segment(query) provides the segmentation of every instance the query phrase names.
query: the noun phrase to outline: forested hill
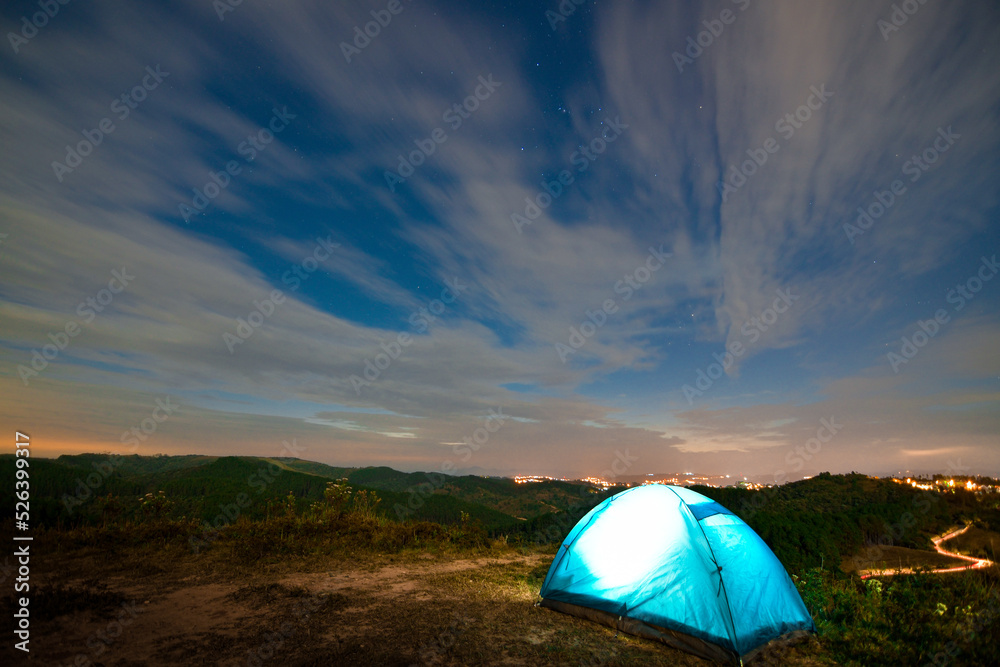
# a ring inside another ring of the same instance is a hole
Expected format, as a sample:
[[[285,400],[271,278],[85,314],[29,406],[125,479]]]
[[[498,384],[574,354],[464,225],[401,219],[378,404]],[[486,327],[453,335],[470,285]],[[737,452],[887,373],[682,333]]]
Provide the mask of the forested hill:
[[[364,490],[379,495],[378,513],[397,520],[425,520],[445,524],[473,521],[489,532],[532,541],[559,541],[591,507],[615,492],[580,482],[548,481],[518,485],[511,479],[400,472],[387,467],[345,468],[292,458],[185,456],[122,456],[86,454],[51,459],[30,459],[31,511],[34,526],[49,527],[102,523],[112,516],[138,514],[148,493],[163,500],[157,506],[167,519],[186,517],[209,522],[228,510],[255,520],[274,513],[291,499],[300,512],[321,499],[328,483],[345,478],[355,494]],[[860,474],[834,475],[824,473],[814,478],[763,490],[705,487],[690,487],[721,503],[749,523],[789,569],[799,571],[824,564],[832,567],[871,545],[891,545],[930,550],[930,537],[956,525],[974,522],[986,529],[1000,532],[998,495],[977,495],[960,488],[949,492],[922,491],[889,479],[874,479]],[[8,499],[14,496],[14,457],[0,455],[0,487]]]
[[[734,488],[691,487],[699,492],[716,500],[744,519],[765,541],[788,568],[797,570],[827,564],[836,564],[871,545],[900,546],[931,550],[930,538],[953,526],[973,522],[989,530],[1000,531],[1000,495],[978,495],[960,488],[945,492],[920,490],[889,479],[876,479],[860,474],[838,475],[823,473],[814,478],[756,491]]]
[[[167,503],[165,511],[170,518],[190,517],[209,521],[242,498],[240,513],[250,518],[262,518],[291,494],[300,511],[322,498],[327,483],[346,478],[355,491],[370,490],[380,497],[379,512],[393,518],[453,523],[466,519],[476,521],[489,531],[510,531],[541,515],[560,513],[579,505],[582,497],[590,507],[605,496],[589,485],[554,481],[525,485],[506,479],[471,476],[455,477],[432,473],[404,473],[385,467],[345,468],[292,458],[184,456],[119,456],[85,454],[30,460],[32,512],[34,525],[52,527],[97,523],[109,512],[129,514],[138,510],[146,494],[162,495]],[[8,498],[13,498],[14,457],[0,455],[1,487]]]

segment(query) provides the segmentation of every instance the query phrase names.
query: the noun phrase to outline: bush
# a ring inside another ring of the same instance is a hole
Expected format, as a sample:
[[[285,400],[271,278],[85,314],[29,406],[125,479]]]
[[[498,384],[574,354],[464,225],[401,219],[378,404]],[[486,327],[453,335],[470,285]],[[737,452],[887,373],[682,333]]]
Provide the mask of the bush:
[[[856,577],[837,576],[817,568],[807,571],[801,578],[795,577],[797,586],[816,623],[821,641],[837,660],[850,665],[924,665],[930,663],[957,665],[1000,664],[1000,649],[992,638],[1000,635],[1000,587],[994,572],[970,572],[945,575],[919,575],[863,580]]]

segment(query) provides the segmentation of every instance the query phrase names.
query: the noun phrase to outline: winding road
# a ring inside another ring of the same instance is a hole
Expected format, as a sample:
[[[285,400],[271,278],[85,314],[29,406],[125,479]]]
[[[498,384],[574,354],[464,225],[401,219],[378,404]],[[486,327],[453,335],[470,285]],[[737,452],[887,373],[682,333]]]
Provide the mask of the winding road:
[[[972,524],[931,539],[935,549],[940,554],[970,563],[962,566],[918,571],[911,568],[899,568],[879,570],[869,570],[860,576],[863,580],[871,577],[904,574],[915,574],[919,573],[940,574],[992,567],[994,563],[987,559],[980,559],[949,551],[943,548],[941,544],[966,532]]]

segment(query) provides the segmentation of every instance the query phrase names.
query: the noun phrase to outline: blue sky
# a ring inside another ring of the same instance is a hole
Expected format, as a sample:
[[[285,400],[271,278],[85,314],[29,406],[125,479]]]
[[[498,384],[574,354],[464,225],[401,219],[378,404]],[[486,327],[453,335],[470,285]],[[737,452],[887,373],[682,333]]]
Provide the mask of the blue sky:
[[[201,2],[69,3],[47,18],[34,2],[7,3],[0,15],[7,42],[0,51],[0,388],[6,428],[31,433],[38,455],[93,451],[274,455],[286,453],[335,464],[577,476],[600,473],[627,450],[635,473],[691,470],[740,476],[912,470],[1000,473],[1000,305],[998,195],[999,10],[993,3],[739,2],[585,2],[563,18],[559,3],[353,2]]]

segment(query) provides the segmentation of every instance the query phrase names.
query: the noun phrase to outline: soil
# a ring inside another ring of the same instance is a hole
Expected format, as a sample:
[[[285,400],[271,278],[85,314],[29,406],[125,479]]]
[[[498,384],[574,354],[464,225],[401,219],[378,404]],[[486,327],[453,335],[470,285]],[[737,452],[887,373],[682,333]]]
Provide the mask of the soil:
[[[144,665],[574,665],[708,665],[713,664],[658,643],[617,633],[609,628],[533,605],[552,555],[508,550],[495,554],[411,553],[357,557],[320,556],[241,567],[227,561],[224,554],[194,555],[180,551],[148,549],[107,553],[94,549],[73,551],[32,563],[32,623],[29,655],[14,649],[8,641],[0,650],[0,664],[23,664],[125,667]],[[781,654],[781,664],[804,665],[829,664],[814,638]]]

